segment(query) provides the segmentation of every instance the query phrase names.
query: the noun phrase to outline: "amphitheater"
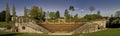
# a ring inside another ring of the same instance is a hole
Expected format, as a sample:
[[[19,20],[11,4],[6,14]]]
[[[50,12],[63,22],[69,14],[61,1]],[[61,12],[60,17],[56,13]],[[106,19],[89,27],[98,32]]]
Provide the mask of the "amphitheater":
[[[53,22],[55,23],[51,22],[48,22],[38,23],[30,19],[23,17],[17,17],[16,20],[17,20],[15,24],[15,31],[14,29],[15,32],[26,33],[38,33],[52,35],[69,35],[81,33],[88,33],[95,32],[96,31],[105,29],[106,21],[104,20],[97,21],[91,22]]]

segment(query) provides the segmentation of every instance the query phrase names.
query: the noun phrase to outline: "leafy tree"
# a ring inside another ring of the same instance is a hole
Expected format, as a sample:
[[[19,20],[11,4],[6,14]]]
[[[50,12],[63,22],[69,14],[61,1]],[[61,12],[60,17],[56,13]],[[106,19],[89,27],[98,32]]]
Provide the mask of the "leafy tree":
[[[69,13],[70,12],[66,9],[64,13],[64,16],[67,17],[68,17]]]
[[[13,16],[12,14],[13,18],[13,23],[15,23],[16,19],[16,14],[15,9],[15,5],[12,6],[12,10]]]
[[[74,6],[69,6],[69,10],[74,11],[75,10]],[[75,17],[69,14],[70,18],[68,17],[70,20],[71,21],[76,19],[73,18]]]
[[[24,10],[24,16],[27,17],[27,9],[25,5]]]
[[[89,9],[91,12],[95,10],[95,7],[93,6],[92,5]]]
[[[37,18],[39,10],[38,6],[33,6],[31,9],[30,13],[30,17],[33,19]]]
[[[102,19],[102,16],[101,15],[93,14],[89,14],[88,16],[88,14],[84,16],[84,20],[85,19],[88,21],[95,20]]]
[[[68,10],[66,9],[64,13],[65,19],[67,22],[71,21],[73,17],[71,16],[73,15],[70,15]]]
[[[74,9],[75,11],[74,6],[70,6],[69,9],[70,10],[74,11]]]
[[[113,17],[113,14],[111,14],[111,17]]]
[[[100,15],[100,11],[97,11],[97,14]]]
[[[39,10],[39,16],[40,18],[38,19],[42,20],[44,13],[43,15],[43,11],[41,7]]]
[[[60,14],[58,10],[56,13],[56,18],[60,18]]]
[[[50,19],[55,19],[56,15],[56,13],[54,12],[50,12],[49,15]]]
[[[42,20],[45,21],[46,11],[45,13],[44,11]]]
[[[31,9],[30,13],[30,17],[35,20],[40,21],[45,21],[45,12],[43,12],[42,8],[36,7],[38,6],[33,6]]]
[[[6,22],[9,23],[10,19],[10,12],[8,2],[6,5]]]
[[[5,21],[5,17],[6,11],[3,11],[1,12],[0,13],[1,18],[0,16],[0,22],[4,22]]]
[[[115,15],[115,17],[120,17],[120,11],[117,11]]]
[[[72,14],[71,16],[69,13],[65,19],[68,23],[69,22],[73,20]]]
[[[74,20],[77,20],[78,18],[78,14],[77,14],[74,16]]]

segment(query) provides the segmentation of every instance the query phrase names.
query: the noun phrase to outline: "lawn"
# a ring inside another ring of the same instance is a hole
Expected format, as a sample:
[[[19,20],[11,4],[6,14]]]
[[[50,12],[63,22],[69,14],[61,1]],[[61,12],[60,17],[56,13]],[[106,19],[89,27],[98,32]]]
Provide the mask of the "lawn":
[[[82,34],[82,36],[120,36],[120,28],[110,28],[102,31],[94,32],[94,33]]]
[[[78,34],[70,35],[65,35],[67,36],[81,36],[79,35],[84,36],[120,36],[120,28],[113,28],[115,29],[110,28],[105,30],[92,33],[82,34]],[[54,35],[49,35],[41,34],[29,33],[21,33],[9,32],[0,32],[0,36],[52,36]],[[54,36],[56,36],[55,34]],[[61,36],[60,34],[59,36]],[[66,36],[64,35],[62,35],[64,36]]]

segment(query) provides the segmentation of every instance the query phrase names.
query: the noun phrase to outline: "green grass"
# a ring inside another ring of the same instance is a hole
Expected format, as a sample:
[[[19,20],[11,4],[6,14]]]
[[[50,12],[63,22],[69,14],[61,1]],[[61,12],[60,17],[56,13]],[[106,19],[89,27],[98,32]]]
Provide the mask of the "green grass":
[[[43,34],[31,33],[22,33],[10,32],[0,32],[0,36],[62,36],[60,35],[49,35]],[[72,36],[70,35],[61,35],[64,36]]]
[[[60,36],[81,36],[79,35],[84,36],[120,36],[120,28],[116,28],[112,29],[110,28],[105,30],[92,33],[80,34],[68,35],[59,35]],[[30,33],[21,33],[9,32],[0,32],[0,36],[53,36],[53,35],[49,35],[42,34]],[[58,35],[54,35],[55,36],[59,36]]]
[[[102,31],[94,32],[94,33],[82,34],[82,36],[120,36],[120,28],[113,28],[115,29],[110,28]]]

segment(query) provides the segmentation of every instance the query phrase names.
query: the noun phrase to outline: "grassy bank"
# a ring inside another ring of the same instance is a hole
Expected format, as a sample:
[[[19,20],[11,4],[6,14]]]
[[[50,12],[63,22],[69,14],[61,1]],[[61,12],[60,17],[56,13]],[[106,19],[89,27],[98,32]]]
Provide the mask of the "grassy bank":
[[[120,28],[110,28],[106,30],[105,30],[92,33],[84,34],[81,35],[84,36],[120,36]]]
[[[84,36],[120,36],[120,28],[116,28],[112,29],[110,28],[105,30],[92,33],[82,34],[69,35],[61,35],[64,36],[81,36],[79,35]],[[9,32],[0,32],[0,36],[54,36],[52,35],[49,35],[41,34],[29,33],[21,33]],[[58,35],[54,35],[55,36],[56,36]],[[61,36],[60,34],[59,36]]]

